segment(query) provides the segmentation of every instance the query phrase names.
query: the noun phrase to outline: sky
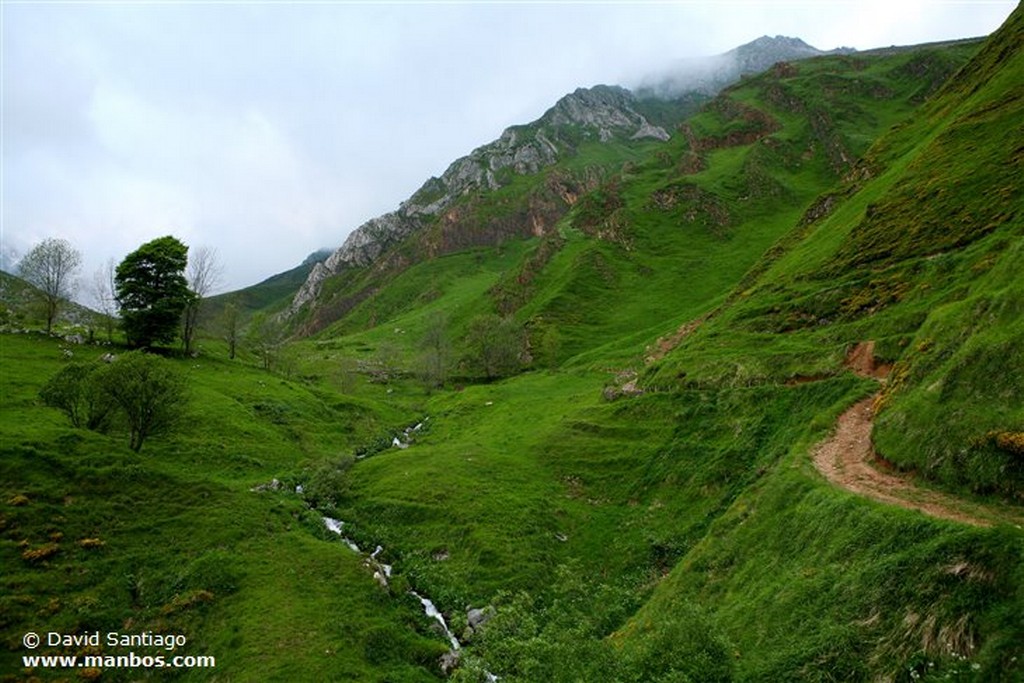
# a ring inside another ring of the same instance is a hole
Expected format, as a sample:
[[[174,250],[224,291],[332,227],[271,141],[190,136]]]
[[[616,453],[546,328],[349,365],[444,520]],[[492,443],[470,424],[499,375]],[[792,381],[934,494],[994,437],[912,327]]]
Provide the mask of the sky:
[[[394,209],[430,177],[440,175],[452,161],[497,138],[507,126],[535,120],[560,97],[578,87],[606,83],[627,86],[677,60],[721,53],[766,34],[798,37],[820,49],[848,46],[860,49],[986,35],[997,29],[1017,2],[878,0],[847,2],[403,2],[23,2],[0,0],[2,129],[0,251],[5,269],[45,237],[64,237],[83,253],[82,282],[111,259],[116,262],[145,242],[171,233],[190,246],[216,250],[223,272],[218,291],[239,289],[296,266],[317,248],[336,247],[364,221]]]

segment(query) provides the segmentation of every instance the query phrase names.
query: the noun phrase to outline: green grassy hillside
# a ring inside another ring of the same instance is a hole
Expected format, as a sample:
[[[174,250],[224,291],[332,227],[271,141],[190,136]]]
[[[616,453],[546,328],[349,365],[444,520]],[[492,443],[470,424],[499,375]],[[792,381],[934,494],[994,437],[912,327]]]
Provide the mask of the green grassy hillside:
[[[841,358],[857,340],[876,339],[880,355],[896,365],[879,402],[875,441],[884,458],[951,487],[996,493],[1020,502],[1022,469],[1014,435],[1020,430],[1019,344],[1024,328],[1019,299],[1022,223],[1020,192],[1022,73],[1024,14],[1019,10],[921,111],[874,144],[857,170],[819,204],[831,212],[802,222],[776,246],[716,315],[647,373],[649,384],[667,389],[746,385],[735,391],[790,392],[794,380],[842,381]],[[665,636],[664,616],[700,608],[735,653],[735,675],[742,679],[862,680],[881,676],[888,680],[943,679],[1020,680],[1022,541],[1019,523],[982,531],[871,503],[823,485],[810,469],[806,453],[823,428],[814,420],[760,485],[750,488],[678,565],[615,640],[625,653]],[[837,408],[821,403],[814,413],[834,417]]]
[[[4,567],[0,597],[0,625],[3,631],[0,672],[4,680],[67,680],[68,671],[21,668],[23,632],[181,633],[189,639],[184,654],[216,656],[217,670],[177,674],[174,680],[293,680],[298,665],[308,680],[435,680],[443,645],[426,635],[428,622],[411,599],[393,599],[377,587],[357,555],[344,548],[291,489],[381,430],[401,413],[381,403],[383,390],[343,396],[271,376],[258,370],[210,358],[174,361],[191,385],[186,429],[172,438],[150,440],[140,455],[130,452],[126,438],[73,429],[58,411],[39,406],[39,384],[72,358],[90,360],[107,351],[86,345],[63,346],[59,341],[31,335],[4,335],[0,344],[3,366],[3,436],[0,442],[0,563]],[[101,680],[138,680],[141,670],[104,671]],[[285,482],[285,491],[253,492],[276,477]],[[48,653],[87,654],[88,649],[42,649]],[[106,648],[100,654],[128,654]]]
[[[254,285],[234,291],[210,297],[203,302],[203,316],[207,327],[213,327],[218,319],[224,315],[224,310],[229,304],[235,306],[246,319],[252,314],[260,312],[270,312],[275,313],[285,308],[290,302],[295,293],[303,283],[317,261],[322,261],[331,253],[327,250],[312,253],[302,264],[289,270],[272,276]]]
[[[1010,22],[920,112],[890,132],[871,149],[854,173],[820,203],[832,213],[802,222],[779,243],[717,317],[649,375],[653,383],[671,382],[685,370],[693,381],[719,381],[730,373],[749,382],[779,381],[793,375],[817,376],[837,372],[844,349],[861,339],[876,339],[882,356],[897,366],[884,396],[876,439],[885,458],[948,485],[1018,496],[1024,492],[1024,469],[1014,439],[1024,420],[1019,391],[1021,325],[1019,252],[1023,217],[1019,173],[1023,159],[1019,121],[1024,105],[1020,22]]]
[[[25,335],[1,336],[3,431],[0,443],[1,673],[12,680],[67,678],[66,672],[22,669],[25,631],[155,630],[186,633],[189,653],[217,656],[217,672],[152,672],[152,679],[434,681],[449,645],[408,590],[431,597],[465,646],[453,681],[547,681],[1024,680],[1024,533],[1021,529],[1020,272],[1021,10],[987,42],[808,60],[745,79],[687,120],[668,144],[581,146],[570,161],[457,204],[445,220],[390,252],[378,266],[328,283],[317,335],[290,344],[276,374],[233,360],[212,340],[198,359],[170,359],[192,388],[187,427],[132,454],[122,435],[77,430],[37,398],[41,385],[68,361],[58,341]],[[810,455],[851,405],[880,392],[874,440],[890,467],[918,487],[941,486],[985,513],[984,526],[943,520],[838,488],[817,472]],[[490,377],[475,358],[483,314],[503,315],[525,336],[512,370]],[[322,526],[321,513],[346,521],[345,535],[395,569],[385,590],[368,565]],[[893,370],[884,384],[843,367],[849,350],[866,340]],[[489,606],[497,615],[479,630],[470,629],[467,608]],[[104,671],[103,680],[137,680],[139,672]],[[91,359],[103,350],[75,345],[71,357]],[[427,378],[427,358],[445,367]]]
[[[0,271],[0,331],[20,331],[45,327],[46,309],[42,292],[32,285],[19,277]],[[57,311],[54,334],[74,335],[84,338],[101,336],[105,338],[108,327],[108,319],[83,305],[70,301],[63,301]]]
[[[682,324],[714,307],[769,246],[790,229],[816,198],[849,171],[870,140],[914,110],[927,87],[912,75],[925,64],[930,73],[948,75],[977,48],[973,43],[882,57],[836,57],[783,66],[729,89],[683,126],[669,143],[584,145],[572,158],[536,176],[519,177],[511,185],[457,205],[447,218],[392,253],[381,267],[352,272],[328,282],[319,316],[342,319],[318,336],[331,338],[393,323],[404,329],[422,327],[413,320],[440,307],[458,319],[486,309],[513,315],[531,329],[534,346],[541,346],[544,332],[555,330],[558,362],[628,362],[638,343],[650,343],[666,330],[666,319]],[[529,241],[505,241],[498,251],[481,248],[473,258],[481,268],[505,273],[490,283],[490,301],[462,297],[445,298],[447,282],[464,282],[452,259],[417,263],[424,253],[445,253],[445,235],[452,233],[486,244],[505,229],[506,240],[516,235],[515,225],[539,222],[544,236]],[[397,278],[388,263],[400,263],[404,271]],[[517,265],[514,259],[525,246],[529,255]]]

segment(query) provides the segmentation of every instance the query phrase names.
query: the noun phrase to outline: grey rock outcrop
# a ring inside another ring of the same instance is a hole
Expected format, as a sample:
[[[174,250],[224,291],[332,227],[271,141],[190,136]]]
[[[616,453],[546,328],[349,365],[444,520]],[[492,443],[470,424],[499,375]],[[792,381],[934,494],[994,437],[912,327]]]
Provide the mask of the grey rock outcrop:
[[[288,311],[289,315],[295,313],[303,306],[313,301],[319,294],[321,286],[324,280],[347,267],[360,267],[373,263],[387,247],[398,242],[416,230],[420,224],[416,214],[421,212],[405,211],[401,210],[388,213],[368,221],[351,233],[342,245],[325,260],[315,264],[303,284],[295,295]]]
[[[512,176],[533,174],[554,163],[573,150],[580,140],[632,140],[646,138],[664,141],[669,139],[669,132],[653,124],[638,111],[638,102],[630,91],[616,86],[596,86],[592,88],[581,88],[565,96],[534,123],[507,128],[498,139],[453,162],[440,177],[431,178],[396,210],[368,221],[352,232],[341,246],[324,261],[315,265],[294,297],[286,315],[292,315],[316,300],[326,279],[348,268],[368,266],[376,261],[386,250],[420,229],[433,217],[442,213],[465,194],[481,190],[495,190],[508,183]]]
[[[483,608],[468,608],[466,614],[467,625],[462,636],[462,641],[467,641],[472,640],[475,635],[497,614],[496,608],[491,604]]]
[[[492,606],[488,606],[484,608],[470,608],[467,612],[467,622],[469,627],[475,631],[480,628],[496,615],[496,609]]]

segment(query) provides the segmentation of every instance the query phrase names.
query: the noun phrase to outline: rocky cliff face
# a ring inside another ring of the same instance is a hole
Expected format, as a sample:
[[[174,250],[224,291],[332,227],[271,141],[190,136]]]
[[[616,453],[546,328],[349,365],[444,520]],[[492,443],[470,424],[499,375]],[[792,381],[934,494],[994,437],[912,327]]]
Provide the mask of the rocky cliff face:
[[[495,190],[508,183],[514,175],[533,174],[554,163],[573,150],[580,141],[595,140],[602,141],[650,138],[664,141],[670,137],[667,131],[649,121],[638,109],[642,108],[634,95],[623,87],[597,86],[589,89],[581,88],[562,98],[538,120],[528,125],[510,127],[496,140],[453,162],[440,178],[431,178],[411,197],[396,210],[368,221],[352,232],[340,248],[324,261],[316,265],[292,301],[287,315],[292,315],[317,298],[324,280],[350,267],[363,267],[372,264],[389,248],[416,232],[466,194],[480,190]]]

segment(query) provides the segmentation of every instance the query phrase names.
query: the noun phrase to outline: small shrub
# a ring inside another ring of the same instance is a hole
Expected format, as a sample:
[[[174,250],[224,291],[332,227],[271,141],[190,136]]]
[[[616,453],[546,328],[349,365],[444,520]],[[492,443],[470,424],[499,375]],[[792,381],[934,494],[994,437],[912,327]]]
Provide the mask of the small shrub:
[[[103,365],[96,363],[70,363],[50,379],[40,390],[40,397],[45,405],[56,408],[64,412],[75,427],[103,431],[108,427],[115,406],[109,395],[100,389],[95,380],[97,372]]]
[[[97,387],[119,408],[129,429],[129,447],[134,451],[139,452],[148,436],[169,432],[177,425],[183,415],[187,397],[186,385],[183,377],[171,367],[169,361],[142,351],[134,351],[122,355],[114,362],[100,369],[96,374]]]
[[[482,314],[472,320],[466,337],[469,354],[467,361],[474,370],[490,380],[510,376],[518,372],[525,363],[526,341],[525,329],[511,318],[502,318],[493,314]]]
[[[327,509],[335,507],[343,496],[347,493],[349,486],[347,475],[355,460],[353,456],[345,456],[335,460],[321,462],[312,469],[303,488],[303,494],[306,500],[312,507],[320,509]]]

